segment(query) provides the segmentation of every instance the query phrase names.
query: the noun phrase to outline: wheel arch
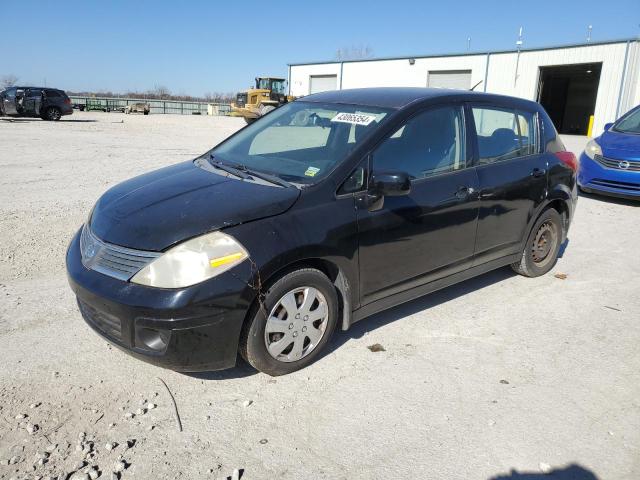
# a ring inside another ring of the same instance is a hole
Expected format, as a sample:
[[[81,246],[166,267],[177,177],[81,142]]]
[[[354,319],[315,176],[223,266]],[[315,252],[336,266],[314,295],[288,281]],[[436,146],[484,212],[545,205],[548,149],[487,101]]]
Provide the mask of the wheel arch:
[[[558,184],[549,192],[547,201],[538,216],[542,214],[543,211],[549,208],[554,208],[561,216],[563,224],[562,239],[563,243],[566,239],[569,227],[573,214],[573,209],[572,194],[568,186],[562,184]]]
[[[324,258],[312,257],[309,258],[299,259],[285,265],[269,273],[268,277],[260,279],[261,290],[265,291],[279,279],[285,275],[293,271],[305,268],[312,268],[318,270],[327,276],[334,286],[336,290],[339,304],[339,327],[343,330],[347,330],[351,324],[352,316],[352,297],[351,285],[346,275],[338,265]],[[258,292],[252,302],[250,307],[247,311],[243,324],[243,328],[250,320],[256,309],[263,292]]]
[[[562,219],[562,242],[566,241],[569,225],[572,218],[572,197],[569,188],[563,185],[556,185],[548,194],[544,202],[539,205],[534,215],[532,215],[525,229],[521,247],[523,248],[531,232],[531,230],[541,215],[549,208],[554,208],[560,215]]]

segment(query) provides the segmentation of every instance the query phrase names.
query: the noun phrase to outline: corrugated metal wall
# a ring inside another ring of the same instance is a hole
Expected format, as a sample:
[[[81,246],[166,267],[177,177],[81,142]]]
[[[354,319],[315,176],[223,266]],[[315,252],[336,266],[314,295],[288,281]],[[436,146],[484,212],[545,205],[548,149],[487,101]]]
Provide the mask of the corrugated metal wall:
[[[427,86],[428,71],[471,70],[471,84],[486,80],[476,90],[515,96],[537,100],[540,67],[590,63],[602,63],[602,67],[594,114],[594,136],[602,132],[604,124],[613,120],[640,102],[640,42],[632,40],[606,44],[587,44],[578,46],[536,50],[521,51],[516,79],[517,52],[420,58],[387,59],[323,64],[291,65],[290,76],[291,94],[296,96],[309,95],[309,79],[311,75],[338,74],[338,87],[341,83],[343,88],[353,88],[387,86]],[[624,70],[626,79],[622,82]]]

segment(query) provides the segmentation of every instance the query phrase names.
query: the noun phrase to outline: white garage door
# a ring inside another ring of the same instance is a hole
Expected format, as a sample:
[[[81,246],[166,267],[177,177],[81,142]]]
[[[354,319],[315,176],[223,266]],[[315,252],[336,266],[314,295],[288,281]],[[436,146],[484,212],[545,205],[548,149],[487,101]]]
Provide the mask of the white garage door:
[[[471,88],[471,70],[459,70],[457,71],[429,71],[428,74],[427,86],[437,88],[446,88],[467,90]]]
[[[337,75],[318,75],[314,76],[310,76],[310,94],[333,90],[337,90]]]

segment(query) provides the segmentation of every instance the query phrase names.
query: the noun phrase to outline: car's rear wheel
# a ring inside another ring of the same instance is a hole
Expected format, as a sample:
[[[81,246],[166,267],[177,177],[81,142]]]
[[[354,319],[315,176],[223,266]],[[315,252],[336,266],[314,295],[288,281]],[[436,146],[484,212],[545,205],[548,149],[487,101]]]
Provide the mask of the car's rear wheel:
[[[522,254],[520,261],[512,264],[512,268],[519,274],[530,277],[535,277],[543,275],[550,271],[556,263],[561,244],[562,234],[562,219],[559,213],[553,208],[549,208],[542,213],[534,225],[529,235]]]
[[[48,120],[52,121],[56,121],[60,120],[61,116],[61,110],[56,107],[48,107],[45,112],[45,119]]]
[[[305,268],[290,272],[275,282],[264,295],[263,301],[252,309],[248,322],[243,330],[240,342],[240,352],[244,359],[259,371],[275,376],[291,373],[307,366],[318,358],[335,329],[339,310],[336,290],[330,280],[321,272],[315,269]]]

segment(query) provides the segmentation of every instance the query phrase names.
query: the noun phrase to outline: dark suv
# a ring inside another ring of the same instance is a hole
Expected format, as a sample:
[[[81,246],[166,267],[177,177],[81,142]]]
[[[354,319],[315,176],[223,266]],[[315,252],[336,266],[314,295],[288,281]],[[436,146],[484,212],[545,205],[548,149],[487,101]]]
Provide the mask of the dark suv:
[[[235,365],[238,350],[253,367],[272,375],[288,373],[308,365],[319,356],[337,327],[344,330],[367,316],[507,264],[523,276],[534,277],[547,273],[554,265],[569,228],[577,198],[575,156],[565,150],[546,112],[539,104],[521,99],[472,92],[411,88],[377,88],[319,93],[284,105],[241,130],[200,157],[125,181],[106,192],[97,202],[86,223],[71,240],[66,259],[68,275],[84,319],[97,332],[136,357],[176,370],[220,369]]]
[[[0,93],[0,113],[7,116],[26,117],[39,117],[45,120],[59,120],[64,115],[71,115],[73,112],[71,101],[64,91],[57,89],[37,87],[11,87]]]

